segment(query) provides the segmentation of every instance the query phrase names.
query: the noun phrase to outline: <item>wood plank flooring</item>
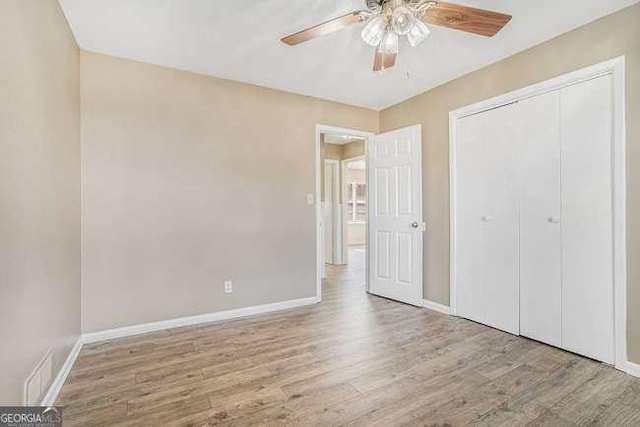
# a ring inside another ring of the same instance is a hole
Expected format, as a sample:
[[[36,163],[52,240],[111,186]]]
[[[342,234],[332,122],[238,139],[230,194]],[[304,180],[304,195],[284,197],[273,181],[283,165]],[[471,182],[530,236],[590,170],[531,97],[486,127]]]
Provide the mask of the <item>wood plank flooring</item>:
[[[571,426],[575,425],[640,426],[640,380],[598,363],[524,338],[516,337],[469,321],[367,295],[364,291],[363,251],[355,251],[350,267],[330,267],[323,289],[323,302],[316,306],[234,321],[171,330],[85,346],[62,389],[57,404],[64,405],[64,426],[117,425],[128,426],[219,425],[319,425],[532,426]]]

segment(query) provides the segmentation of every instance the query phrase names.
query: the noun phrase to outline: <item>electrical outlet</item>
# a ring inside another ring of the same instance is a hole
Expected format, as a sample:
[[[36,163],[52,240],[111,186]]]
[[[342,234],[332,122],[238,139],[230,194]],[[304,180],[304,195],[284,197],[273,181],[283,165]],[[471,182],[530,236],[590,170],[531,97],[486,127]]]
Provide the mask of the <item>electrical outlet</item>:
[[[227,293],[232,293],[233,291],[233,284],[231,280],[225,280],[224,283],[224,292]]]

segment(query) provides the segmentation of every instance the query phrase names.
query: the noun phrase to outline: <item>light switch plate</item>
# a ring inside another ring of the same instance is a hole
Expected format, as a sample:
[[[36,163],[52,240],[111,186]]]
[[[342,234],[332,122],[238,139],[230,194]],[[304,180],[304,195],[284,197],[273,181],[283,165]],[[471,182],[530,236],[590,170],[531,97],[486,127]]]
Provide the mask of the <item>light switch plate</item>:
[[[227,293],[232,293],[233,291],[233,284],[231,280],[225,280],[224,283],[224,292]]]

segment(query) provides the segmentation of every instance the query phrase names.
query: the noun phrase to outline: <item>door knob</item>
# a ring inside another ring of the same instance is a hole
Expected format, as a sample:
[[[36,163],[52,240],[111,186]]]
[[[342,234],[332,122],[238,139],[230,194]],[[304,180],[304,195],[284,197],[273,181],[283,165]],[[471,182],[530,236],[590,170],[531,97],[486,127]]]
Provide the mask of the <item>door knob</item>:
[[[414,221],[411,225],[413,228],[417,228],[419,227],[419,223]]]
[[[493,218],[490,216],[482,216],[481,219],[482,222],[490,222]]]
[[[559,218],[555,216],[552,216],[548,217],[548,222],[554,224],[556,224],[560,222]]]

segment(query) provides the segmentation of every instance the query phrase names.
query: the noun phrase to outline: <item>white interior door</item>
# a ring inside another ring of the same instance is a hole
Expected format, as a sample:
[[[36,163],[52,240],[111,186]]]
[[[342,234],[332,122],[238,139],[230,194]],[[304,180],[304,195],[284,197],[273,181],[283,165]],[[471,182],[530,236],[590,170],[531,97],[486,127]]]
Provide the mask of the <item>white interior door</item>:
[[[561,324],[562,260],[560,152],[560,91],[553,91],[548,93],[523,100],[517,103],[519,135],[517,143],[518,147],[521,178],[520,208],[520,334],[556,346],[562,346]]]
[[[563,237],[563,271],[562,318],[563,348],[609,363],[614,363],[613,306],[613,213],[611,156],[612,150],[612,107],[611,76],[607,75],[565,88],[561,92],[561,113],[562,171],[563,193],[562,197],[563,215],[562,229]]]
[[[455,149],[455,212],[456,314],[515,334],[519,333],[518,310],[519,294],[517,170],[515,166],[515,144],[517,128],[514,122],[516,117],[515,103],[460,119],[457,124],[457,141]]]
[[[368,154],[369,167],[368,192],[370,226],[369,231],[369,292],[381,296],[415,305],[422,306],[422,255],[424,224],[422,218],[421,163],[421,128],[419,125],[378,135],[370,139]]]
[[[340,195],[341,190],[340,179],[341,174],[339,161],[335,160],[325,160],[324,171],[324,195],[323,214],[325,227],[324,232],[324,250],[325,262],[329,264],[343,264],[343,232],[342,203]]]
[[[332,163],[325,160],[324,167],[324,199],[322,207],[323,213],[323,223],[325,227],[323,231],[324,261],[325,263],[334,264],[334,233],[333,202],[333,179],[334,181],[333,174],[334,168]]]

